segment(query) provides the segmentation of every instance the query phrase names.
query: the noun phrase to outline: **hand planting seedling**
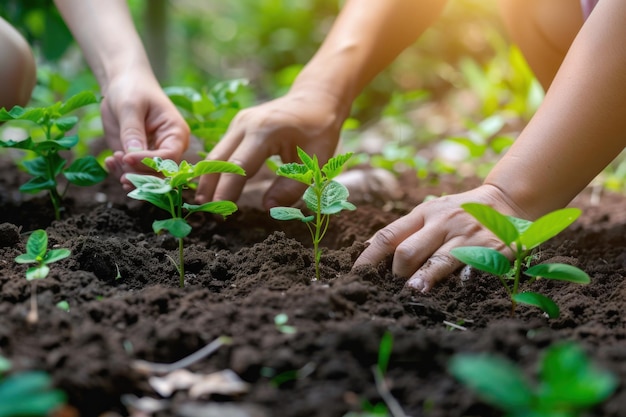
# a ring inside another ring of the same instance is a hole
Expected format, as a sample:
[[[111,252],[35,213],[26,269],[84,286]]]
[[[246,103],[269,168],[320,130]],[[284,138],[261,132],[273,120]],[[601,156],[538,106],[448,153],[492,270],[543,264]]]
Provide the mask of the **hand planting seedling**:
[[[0,122],[21,121],[28,121],[37,125],[43,133],[42,138],[30,136],[23,140],[16,140],[0,141],[0,146],[31,151],[38,156],[32,159],[25,160],[21,163],[25,169],[32,177],[29,181],[22,185],[19,190],[25,193],[36,193],[48,190],[57,221],[61,217],[62,201],[69,183],[81,186],[91,186],[104,180],[108,175],[93,156],[87,156],[75,159],[71,164],[60,155],[60,151],[72,149],[78,143],[79,139],[77,135],[65,136],[78,122],[78,117],[68,115],[71,111],[100,101],[92,92],[82,92],[73,96],[64,102],[58,102],[48,107],[24,108],[17,106],[8,111],[4,108],[0,109]],[[58,176],[62,174],[67,181],[64,190],[59,190]]]
[[[512,302],[512,314],[514,314],[517,302],[541,308],[551,318],[559,317],[559,309],[555,302],[544,295],[533,292],[519,292],[520,281],[523,267],[527,267],[522,273],[531,277],[530,283],[539,278],[543,278],[567,281],[580,284],[588,284],[591,280],[586,273],[575,266],[564,264],[539,264],[529,267],[531,251],[536,247],[555,236],[575,221],[582,212],[575,208],[567,208],[554,211],[538,219],[534,222],[502,214],[490,207],[479,203],[467,203],[461,207],[474,217],[485,227],[495,234],[514,254],[513,266],[507,257],[495,249],[475,246],[454,248],[451,252],[457,259],[475,268],[498,276]]]
[[[237,210],[236,204],[230,201],[222,201],[210,202],[200,205],[187,204],[183,200],[183,191],[187,189],[195,189],[197,185],[193,180],[205,174],[222,173],[245,175],[244,169],[230,162],[203,160],[194,165],[184,161],[179,164],[172,160],[155,157],[151,158],[144,158],[142,162],[162,175],[163,178],[152,175],[127,173],[127,178],[136,188],[127,195],[134,199],[146,201],[170,213],[171,218],[163,220],[157,220],[153,222],[153,231],[158,234],[164,229],[178,239],[179,245],[179,263],[174,262],[180,277],[180,287],[184,287],[184,261],[183,240],[193,229],[186,219],[191,213],[204,212],[222,215],[224,218]]]
[[[8,360],[0,356],[0,417],[47,416],[51,415],[51,412],[65,403],[66,397],[63,392],[52,388],[52,380],[48,374],[40,371],[28,371],[17,373],[7,377],[3,376],[12,366]]]
[[[48,236],[45,230],[39,229],[32,232],[26,244],[26,253],[19,255],[15,258],[15,262],[23,264],[26,263],[34,263],[36,266],[29,267],[26,273],[26,279],[31,281],[31,308],[27,318],[27,322],[34,323],[38,321],[36,290],[36,280],[46,278],[50,269],[49,264],[68,257],[71,253],[69,249],[54,249],[48,250]]]
[[[553,417],[580,417],[584,411],[608,398],[619,384],[617,380],[611,373],[595,368],[581,348],[571,343],[560,343],[547,349],[540,364],[538,385],[534,386],[528,382],[522,371],[514,364],[502,358],[475,354],[459,354],[453,357],[449,365],[450,372],[463,383],[474,390],[486,402],[504,411],[508,417],[548,416]]]
[[[340,173],[343,166],[352,155],[350,152],[331,158],[321,169],[316,155],[311,157],[298,147],[297,149],[298,155],[303,163],[289,163],[278,166],[277,175],[286,177],[308,185],[307,189],[302,197],[308,209],[312,211],[313,215],[305,216],[300,209],[292,207],[275,207],[270,209],[270,216],[278,220],[299,220],[305,223],[309,229],[312,238],[314,255],[315,271],[315,278],[320,279],[320,263],[322,251],[318,247],[328,228],[331,215],[336,214],[344,210],[356,210],[355,206],[347,200],[349,193],[345,186],[333,180]]]

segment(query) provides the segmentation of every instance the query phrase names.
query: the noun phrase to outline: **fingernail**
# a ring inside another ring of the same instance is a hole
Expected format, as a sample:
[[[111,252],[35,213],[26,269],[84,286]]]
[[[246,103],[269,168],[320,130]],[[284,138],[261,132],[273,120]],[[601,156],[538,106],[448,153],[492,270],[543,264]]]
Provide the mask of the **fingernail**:
[[[141,142],[137,140],[131,140],[126,143],[126,147],[128,152],[134,152],[143,150],[143,147]]]
[[[411,279],[407,282],[407,286],[415,290],[419,291],[423,291],[424,289],[424,283],[422,279],[420,278],[413,278],[415,279]]]

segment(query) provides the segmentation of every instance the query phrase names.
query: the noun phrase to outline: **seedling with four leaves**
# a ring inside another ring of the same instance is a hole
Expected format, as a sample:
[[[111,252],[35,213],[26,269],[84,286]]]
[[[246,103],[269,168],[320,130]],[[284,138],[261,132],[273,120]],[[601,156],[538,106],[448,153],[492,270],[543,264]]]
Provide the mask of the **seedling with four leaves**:
[[[508,417],[580,417],[584,411],[608,398],[618,385],[617,379],[610,373],[595,367],[580,347],[570,342],[561,342],[548,348],[541,361],[538,375],[539,384],[531,384],[521,370],[513,363],[503,358],[478,354],[456,354],[449,364],[450,373],[476,392],[482,400],[504,411]]]
[[[71,253],[69,249],[52,249],[48,250],[48,236],[45,230],[39,229],[32,232],[26,244],[26,253],[19,255],[15,258],[15,262],[23,264],[30,263],[36,264],[26,270],[26,279],[31,281],[31,308],[27,318],[27,322],[34,323],[38,321],[38,314],[36,292],[36,280],[42,279],[46,278],[49,273],[50,269],[48,265],[52,263],[68,257]]]
[[[179,274],[179,281],[180,287],[184,287],[185,274],[184,267],[184,244],[183,239],[193,230],[187,219],[192,213],[205,212],[221,215],[225,217],[238,210],[236,204],[230,201],[216,201],[197,205],[185,203],[183,199],[183,192],[187,189],[195,189],[197,185],[193,180],[205,174],[230,174],[245,175],[244,170],[235,164],[228,162],[203,160],[194,165],[184,160],[179,164],[172,160],[156,157],[152,158],[145,158],[141,161],[164,177],[158,177],[154,175],[128,173],[127,178],[136,188],[127,195],[134,199],[146,201],[166,211],[172,216],[168,219],[154,221],[152,226],[155,234],[165,230],[178,239],[179,245],[179,264],[174,263]]]
[[[457,259],[475,268],[498,276],[512,302],[511,314],[514,314],[517,302],[541,308],[551,318],[559,317],[559,308],[553,300],[541,294],[529,291],[519,292],[522,273],[531,277],[530,283],[539,278],[567,281],[580,284],[589,284],[590,278],[584,271],[572,265],[557,263],[542,263],[527,267],[531,260],[532,251],[541,244],[555,236],[575,221],[582,214],[579,208],[566,208],[551,212],[533,222],[511,216],[505,216],[489,206],[477,203],[467,203],[462,205],[463,209],[475,218],[485,227],[496,235],[514,254],[513,266],[505,255],[492,248],[473,246],[453,248],[451,252]]]
[[[330,221],[330,216],[345,210],[355,210],[356,208],[352,203],[348,202],[349,192],[345,186],[333,179],[339,175],[343,166],[353,154],[347,153],[331,158],[321,168],[316,155],[310,156],[298,146],[297,152],[302,164],[294,163],[289,163],[279,166],[276,172],[278,176],[283,176],[305,184],[308,186],[302,198],[308,208],[314,214],[305,216],[300,209],[292,207],[275,207],[270,209],[270,216],[278,220],[299,220],[305,223],[309,229],[313,244],[315,271],[315,278],[320,279],[320,262],[322,252],[318,245],[327,231]]]
[[[25,170],[33,177],[18,189],[25,193],[37,193],[43,191],[48,191],[53,206],[56,220],[60,219],[61,215],[63,198],[70,183],[81,186],[91,186],[104,180],[108,173],[101,167],[96,158],[90,155],[75,159],[71,164],[60,155],[60,151],[69,150],[78,144],[79,139],[77,135],[65,136],[78,122],[78,117],[68,115],[71,111],[100,101],[93,92],[86,91],[74,95],[64,102],[58,102],[47,107],[41,107],[23,108],[17,105],[8,111],[4,108],[0,109],[0,122],[21,121],[28,121],[37,125],[43,132],[43,138],[30,136],[22,140],[14,140],[0,141],[0,146],[30,151],[37,155],[35,158],[22,161]],[[68,182],[61,191],[58,178],[62,174]]]

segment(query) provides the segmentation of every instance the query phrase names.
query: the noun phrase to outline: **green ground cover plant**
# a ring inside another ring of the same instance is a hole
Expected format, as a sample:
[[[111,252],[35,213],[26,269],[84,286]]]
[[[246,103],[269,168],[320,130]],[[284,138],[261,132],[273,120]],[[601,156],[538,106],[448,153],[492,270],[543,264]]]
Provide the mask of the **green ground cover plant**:
[[[12,366],[11,362],[0,355],[0,417],[48,416],[54,410],[65,403],[66,399],[66,395],[61,391],[52,388],[52,381],[50,377],[47,373],[40,371],[28,371],[16,373],[9,376],[4,375],[11,370]]]
[[[504,411],[507,417],[580,417],[584,411],[608,398],[618,385],[618,381],[611,373],[595,367],[582,349],[577,345],[570,342],[563,342],[551,346],[546,350],[540,363],[537,384],[532,384],[515,364],[503,358],[478,354],[458,354],[453,357],[449,365],[449,370],[456,378],[476,392],[482,400]]]
[[[168,212],[172,218],[161,220],[155,220],[152,225],[155,234],[165,230],[178,239],[179,245],[179,263],[173,262],[179,274],[179,287],[184,287],[185,278],[184,265],[184,237],[188,236],[192,229],[186,219],[193,213],[204,212],[220,215],[226,217],[237,210],[236,204],[230,201],[220,201],[208,202],[200,205],[184,203],[183,194],[186,189],[195,189],[197,184],[194,180],[205,174],[230,174],[245,175],[244,169],[230,162],[203,160],[194,165],[184,160],[179,164],[172,160],[156,157],[152,158],[144,158],[142,162],[160,174],[162,177],[146,174],[127,174],[127,178],[136,188],[127,194],[130,198],[146,201]]]
[[[50,270],[49,264],[58,261],[67,257],[71,254],[70,250],[65,248],[57,249],[48,249],[48,236],[45,230],[39,229],[32,232],[26,244],[26,252],[17,256],[14,261],[21,264],[36,264],[27,269],[26,274],[26,279],[31,282],[31,308],[27,317],[27,322],[34,323],[38,321],[36,290],[36,282],[37,280],[46,278]]]
[[[251,93],[247,89],[247,81],[239,79],[216,83],[213,87],[198,90],[191,87],[165,87],[165,92],[182,113],[194,136],[201,140],[204,152],[210,151],[218,142],[226,131],[231,121],[243,106],[242,101],[246,101],[245,95]]]
[[[353,154],[347,153],[330,158],[328,162],[321,167],[316,155],[310,156],[298,146],[297,151],[302,164],[294,163],[282,164],[276,171],[277,175],[286,177],[305,184],[308,186],[302,198],[307,207],[313,214],[307,216],[299,208],[289,207],[275,207],[270,209],[271,217],[278,220],[299,220],[307,225],[311,235],[313,246],[315,269],[315,279],[320,279],[320,263],[322,252],[319,245],[327,231],[330,221],[330,216],[345,210],[355,210],[356,206],[347,201],[350,193],[345,186],[333,179],[339,175],[344,165]]]
[[[489,206],[477,203],[467,203],[461,207],[479,221],[482,225],[495,234],[514,255],[514,261],[512,265],[508,258],[500,252],[492,248],[472,246],[454,248],[451,252],[457,259],[475,268],[498,276],[512,302],[511,314],[515,314],[516,303],[532,305],[541,308],[551,319],[559,316],[559,308],[553,300],[539,293],[529,291],[519,292],[522,274],[530,276],[530,282],[542,278],[567,281],[580,284],[588,284],[590,279],[587,273],[572,265],[557,263],[542,263],[532,266],[528,266],[532,260],[532,251],[541,244],[555,236],[574,222],[581,215],[581,210],[576,208],[566,208],[551,212],[533,222],[511,216],[505,216]]]
[[[61,219],[62,201],[70,183],[81,186],[91,186],[106,179],[107,173],[93,156],[89,155],[74,159],[70,164],[59,152],[73,149],[79,142],[78,135],[65,135],[75,127],[79,120],[77,116],[68,115],[75,110],[100,101],[93,92],[85,91],[72,96],[64,102],[59,101],[52,105],[44,107],[26,107],[15,106],[10,110],[0,109],[0,122],[9,122],[26,121],[36,125],[38,129],[29,129],[29,135],[26,139],[0,141],[0,147],[19,149],[32,152],[36,157],[29,159],[23,159],[21,166],[33,177],[19,188],[20,192],[29,193],[48,192],[53,206],[56,220]],[[59,181],[60,174],[67,180],[62,190]]]

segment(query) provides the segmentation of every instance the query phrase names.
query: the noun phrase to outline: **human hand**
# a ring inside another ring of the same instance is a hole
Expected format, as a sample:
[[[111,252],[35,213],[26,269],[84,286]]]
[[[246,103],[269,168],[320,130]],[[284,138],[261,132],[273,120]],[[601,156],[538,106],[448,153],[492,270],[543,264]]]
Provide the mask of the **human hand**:
[[[321,162],[327,161],[335,151],[344,119],[336,110],[336,99],[328,93],[311,90],[292,92],[281,98],[241,111],[231,123],[226,134],[209,154],[206,159],[230,161],[242,167],[246,173],[246,177],[228,174],[216,174],[206,175],[201,178],[196,193],[196,202],[201,203],[222,200],[236,201],[240,195],[246,180],[256,174],[267,158],[273,155],[279,155],[284,163],[298,162],[296,147],[300,147],[311,155],[315,154]],[[282,205],[289,205],[299,199],[306,186],[289,179],[278,177],[264,194],[263,205],[267,208]]]
[[[427,292],[439,281],[455,271],[463,264],[450,254],[452,248],[463,246],[483,246],[502,251],[508,256],[512,256],[500,240],[460,207],[463,203],[474,202],[486,204],[505,214],[527,219],[524,212],[519,208],[497,187],[490,185],[484,185],[467,192],[440,197],[420,204],[408,214],[375,233],[369,241],[369,245],[355,262],[354,267],[365,265],[376,265],[388,255],[393,254],[392,272],[399,277],[408,278],[407,286],[415,290]]]
[[[150,73],[128,73],[111,80],[103,92],[104,98],[101,105],[101,111],[105,137],[114,154],[105,160],[105,165],[112,175],[119,177],[125,190],[129,191],[133,186],[125,179],[125,172],[150,172],[148,168],[141,163],[142,159],[156,157],[179,161],[189,142],[189,127],[174,105],[165,94],[154,77]]]

